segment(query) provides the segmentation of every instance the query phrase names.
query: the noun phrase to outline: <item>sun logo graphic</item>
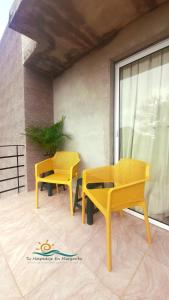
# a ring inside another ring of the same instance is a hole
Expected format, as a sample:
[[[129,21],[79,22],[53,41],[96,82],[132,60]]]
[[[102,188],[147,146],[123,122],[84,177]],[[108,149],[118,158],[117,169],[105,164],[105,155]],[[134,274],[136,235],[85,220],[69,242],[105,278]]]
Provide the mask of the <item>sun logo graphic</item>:
[[[46,242],[42,243],[40,242],[38,242],[39,247],[35,249],[38,251],[44,252],[52,250],[52,249],[54,246],[54,244],[50,244],[48,241],[47,239]]]
[[[54,249],[54,244],[49,243],[47,239],[44,243],[38,242],[38,246],[33,253],[34,254],[42,256],[50,257],[48,256],[58,255],[66,257],[73,257],[78,255],[76,254],[71,254],[62,252],[56,249]]]

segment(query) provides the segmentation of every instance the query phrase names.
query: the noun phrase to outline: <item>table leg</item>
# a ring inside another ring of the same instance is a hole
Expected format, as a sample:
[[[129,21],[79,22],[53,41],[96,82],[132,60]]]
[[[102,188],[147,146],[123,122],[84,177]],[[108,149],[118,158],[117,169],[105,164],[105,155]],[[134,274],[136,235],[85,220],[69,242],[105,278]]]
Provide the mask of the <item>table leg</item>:
[[[87,204],[87,223],[88,225],[92,225],[93,223],[93,217],[94,205],[91,200],[87,197],[86,196]]]
[[[74,213],[76,208],[76,207],[78,203],[78,196],[79,188],[79,184],[77,183],[76,187],[76,191],[74,201]]]
[[[40,191],[43,191],[44,183],[42,181],[40,184]]]
[[[48,196],[52,196],[52,184],[48,184]]]

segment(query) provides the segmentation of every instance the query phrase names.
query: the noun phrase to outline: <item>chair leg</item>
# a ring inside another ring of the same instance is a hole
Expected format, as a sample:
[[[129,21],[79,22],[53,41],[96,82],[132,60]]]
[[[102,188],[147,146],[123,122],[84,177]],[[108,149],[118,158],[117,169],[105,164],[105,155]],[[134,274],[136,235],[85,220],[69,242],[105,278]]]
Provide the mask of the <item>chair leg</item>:
[[[37,180],[35,185],[36,191],[36,208],[40,207],[39,206],[38,195],[39,190],[38,192],[38,184]]]
[[[107,268],[109,272],[112,270],[112,251],[111,247],[112,249],[111,240],[111,215],[108,215],[106,218],[106,244],[107,260]]]
[[[146,202],[144,202],[144,207],[143,205],[144,213],[144,219],[146,227],[146,230],[148,243],[151,243],[152,242],[151,235],[150,226],[148,217],[147,208]]]
[[[85,224],[85,194],[86,193],[82,192],[82,224]]]
[[[73,184],[69,185],[69,189],[70,199],[70,207],[71,215],[72,217],[74,213],[73,210],[73,196],[72,185]]]

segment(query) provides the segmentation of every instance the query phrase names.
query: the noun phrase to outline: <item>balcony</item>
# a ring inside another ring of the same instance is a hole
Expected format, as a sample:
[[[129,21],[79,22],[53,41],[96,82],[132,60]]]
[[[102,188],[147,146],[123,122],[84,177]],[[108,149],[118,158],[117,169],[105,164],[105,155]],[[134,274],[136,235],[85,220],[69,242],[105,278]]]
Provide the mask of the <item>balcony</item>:
[[[107,300],[130,299],[160,299],[168,299],[169,258],[168,253],[169,240],[168,233],[154,226],[151,227],[152,231],[153,241],[152,245],[148,246],[145,237],[144,227],[143,221],[126,214],[121,218],[118,213],[113,215],[113,270],[111,273],[107,272],[105,261],[105,226],[103,217],[98,213],[95,215],[94,224],[91,226],[81,224],[81,212],[77,210],[74,217],[70,217],[67,191],[61,191],[51,197],[47,197],[47,192],[43,191],[40,195],[40,209],[35,210],[35,196],[34,192],[24,193],[18,194],[5,199],[1,199],[0,222],[1,239],[0,242],[1,272],[0,295],[3,295],[3,299],[27,299],[25,300],[54,299],[102,299]],[[77,260],[55,260],[50,257],[46,260],[38,260],[34,254],[44,242],[52,244],[54,248],[65,253],[77,254]]]

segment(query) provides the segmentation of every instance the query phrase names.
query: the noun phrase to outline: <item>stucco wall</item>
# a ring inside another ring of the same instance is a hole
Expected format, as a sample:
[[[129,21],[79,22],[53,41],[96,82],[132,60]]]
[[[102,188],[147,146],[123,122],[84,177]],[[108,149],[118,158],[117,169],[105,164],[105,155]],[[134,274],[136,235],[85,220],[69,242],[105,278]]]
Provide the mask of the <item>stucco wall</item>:
[[[22,62],[21,35],[10,29],[6,29],[6,30],[0,43],[0,133],[0,144],[21,144],[25,142],[25,137],[22,135],[25,121],[24,116],[24,90],[23,67]]]
[[[25,127],[34,126],[44,126],[49,125],[53,123],[53,96],[52,81],[49,79],[26,68],[24,70],[24,92],[25,114]],[[37,146],[33,144],[26,138],[26,163],[27,185],[27,189],[30,190],[34,189],[34,164],[41,160],[45,159],[43,151]]]
[[[23,37],[19,34],[12,30],[7,28],[0,43],[0,145],[4,145],[21,144],[25,145],[24,151],[25,157],[20,157],[19,160],[20,164],[24,164],[25,168],[20,169],[20,175],[25,175],[25,178],[20,178],[20,183],[26,185],[26,189],[29,190],[34,189],[34,164],[44,158],[43,153],[41,149],[31,144],[29,140],[24,137],[25,127],[33,125],[47,125],[53,123],[53,92],[52,81],[46,78],[29,70],[23,66],[23,54],[25,54],[25,42],[23,46]],[[12,188],[17,186],[17,178],[10,181],[0,183],[0,191],[7,189]],[[0,171],[0,179],[1,179],[17,176],[17,169],[9,169],[11,170]],[[16,158],[6,159],[0,160],[0,168],[16,165]],[[11,155],[15,155],[16,147],[11,147],[9,148],[0,148],[0,156]],[[23,153],[23,149],[21,147],[20,151]],[[14,193],[18,191],[13,191],[9,193]]]
[[[24,86],[23,69],[21,51],[21,35],[12,30],[7,28],[0,42],[0,145],[25,144],[24,127],[25,123],[24,110]],[[3,182],[0,183],[0,191],[16,187],[17,185],[17,178],[9,181]],[[8,170],[0,170],[0,179],[14,177],[18,174],[16,169],[12,169]],[[0,168],[3,168],[16,165],[16,158],[6,158],[0,160]],[[15,155],[16,153],[16,147],[9,147],[5,148],[0,148],[0,156]],[[20,164],[24,164],[24,158],[20,156],[19,161]],[[20,168],[20,175],[24,174],[25,172],[23,168]],[[19,183],[24,184],[24,178],[21,178]],[[20,150],[23,154],[24,149],[21,146]],[[13,191],[7,193],[14,193],[17,191]],[[0,194],[1,197],[5,194]]]
[[[113,97],[114,87],[113,62],[126,57],[148,46],[153,43],[169,36],[169,4],[164,5],[129,25],[116,36],[113,41],[103,48],[92,52],[87,56],[77,63],[54,81],[54,121],[58,120],[62,115],[66,115],[65,126],[65,130],[72,136],[72,140],[67,142],[67,149],[77,151],[80,153],[82,161],[82,167],[90,167],[100,165],[109,164],[113,159]]]

